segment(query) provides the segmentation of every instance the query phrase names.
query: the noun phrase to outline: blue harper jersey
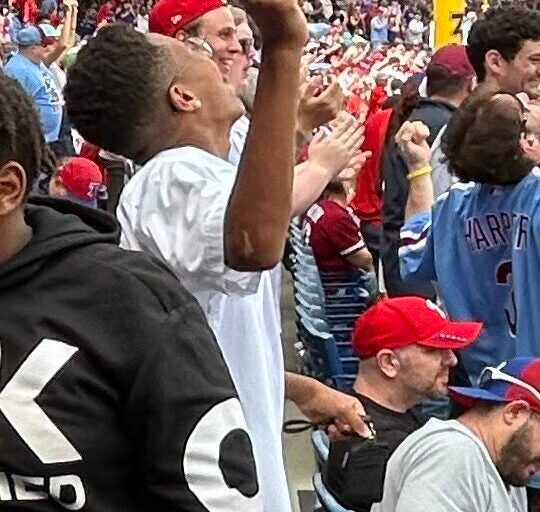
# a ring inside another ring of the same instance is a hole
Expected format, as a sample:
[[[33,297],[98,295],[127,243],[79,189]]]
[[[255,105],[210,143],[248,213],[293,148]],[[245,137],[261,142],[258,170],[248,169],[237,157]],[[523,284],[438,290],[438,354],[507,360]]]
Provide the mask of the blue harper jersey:
[[[401,232],[400,265],[403,278],[437,283],[439,293],[451,318],[457,320],[475,320],[484,322],[484,329],[478,341],[462,352],[463,360],[471,378],[475,379],[486,365],[493,365],[517,356],[540,357],[540,169],[536,168],[516,186],[497,187],[472,183],[457,183],[437,200],[430,213],[416,215],[407,221]]]

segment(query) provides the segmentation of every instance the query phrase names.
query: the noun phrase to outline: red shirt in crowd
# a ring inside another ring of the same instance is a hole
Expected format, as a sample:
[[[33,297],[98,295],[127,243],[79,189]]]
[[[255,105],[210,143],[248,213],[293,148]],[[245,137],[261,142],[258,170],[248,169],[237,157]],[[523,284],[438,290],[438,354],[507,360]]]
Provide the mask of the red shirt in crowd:
[[[378,112],[388,97],[385,90],[383,86],[377,85],[373,90],[370,99],[369,104],[369,108],[367,116],[368,118]]]
[[[24,4],[23,16],[23,20],[25,23],[34,24],[35,22],[38,11],[38,8],[35,0],[26,0]]]
[[[96,22],[99,27],[99,24],[105,20],[107,20],[111,13],[113,12],[114,8],[114,4],[110,1],[108,1],[99,8],[96,18]]]
[[[308,210],[304,222],[304,231],[306,242],[311,245],[319,270],[326,272],[338,272],[356,270],[353,266],[348,263],[345,257],[361,250],[366,247],[360,231],[360,221],[351,210],[330,199],[321,199]]]
[[[380,185],[380,171],[381,159],[387,132],[393,111],[389,109],[377,112],[366,121],[365,127],[364,142],[362,146],[362,151],[369,151],[373,154],[365,163],[358,175],[355,196],[351,202],[351,206],[355,213],[364,222],[369,222],[377,225],[381,225],[381,212],[382,204],[379,191]]]

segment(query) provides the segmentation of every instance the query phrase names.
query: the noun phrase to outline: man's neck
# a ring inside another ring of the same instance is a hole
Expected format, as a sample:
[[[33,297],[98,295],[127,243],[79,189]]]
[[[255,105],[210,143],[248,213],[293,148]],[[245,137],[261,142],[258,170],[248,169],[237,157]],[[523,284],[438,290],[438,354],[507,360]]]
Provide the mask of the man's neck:
[[[30,54],[23,51],[20,51],[19,54],[34,64],[38,65],[42,62],[40,60],[35,58]]]
[[[458,421],[478,438],[486,448],[494,464],[498,459],[499,450],[496,441],[497,436],[493,432],[493,426],[486,422],[473,410],[472,410],[459,417]]]
[[[401,390],[393,386],[389,386],[387,382],[371,382],[369,378],[366,378],[359,375],[356,380],[353,388],[355,392],[367,397],[379,405],[396,412],[404,413],[419,403],[416,399],[407,399],[402,396]]]
[[[347,200],[347,196],[342,194],[328,194],[327,199],[332,201],[338,204],[344,208],[348,208]]]
[[[0,230],[3,234],[0,246],[0,265],[13,257],[27,245],[31,239],[32,235],[32,229],[25,223],[23,211],[12,216],[5,218],[0,221]]]
[[[464,99],[462,96],[445,97],[434,95],[429,97],[429,99],[446,103],[456,108],[459,108]]]
[[[190,146],[198,148],[225,160],[228,160],[230,148],[229,134],[231,125],[209,127],[197,125],[195,121],[189,129],[179,129],[176,133],[172,133],[168,139],[156,137],[147,137],[149,143],[136,157],[136,161],[142,163],[146,162],[161,152],[166,150],[181,147]]]
[[[194,146],[225,160],[229,159],[230,146],[229,135],[224,136],[217,133],[212,135],[208,134],[198,134],[188,135],[182,138],[181,146]]]
[[[490,90],[497,91],[502,88],[497,77],[487,74],[484,80],[484,81],[479,84],[479,86],[486,87],[490,89]]]

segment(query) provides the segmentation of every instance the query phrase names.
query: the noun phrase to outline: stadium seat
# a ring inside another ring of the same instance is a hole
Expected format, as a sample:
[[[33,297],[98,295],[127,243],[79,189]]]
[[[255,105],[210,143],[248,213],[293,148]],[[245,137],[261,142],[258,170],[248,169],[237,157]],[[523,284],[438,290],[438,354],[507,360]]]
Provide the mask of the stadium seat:
[[[326,488],[322,480],[322,477],[320,473],[316,473],[313,478],[313,483],[314,489],[324,512],[352,512],[339,504]]]
[[[329,449],[329,438],[324,430],[313,430],[311,434],[311,439],[314,449],[319,469],[324,472],[328,461]]]

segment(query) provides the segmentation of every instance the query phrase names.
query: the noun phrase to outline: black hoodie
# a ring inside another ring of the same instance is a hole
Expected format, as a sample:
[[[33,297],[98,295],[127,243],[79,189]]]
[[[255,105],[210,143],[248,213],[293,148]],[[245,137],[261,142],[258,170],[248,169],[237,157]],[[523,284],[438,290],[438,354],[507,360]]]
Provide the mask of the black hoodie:
[[[219,512],[233,501],[238,512],[256,510],[254,498],[258,490],[251,447],[235,391],[218,346],[195,299],[185,291],[167,268],[148,256],[118,249],[119,228],[111,216],[67,202],[42,199],[26,208],[26,218],[34,233],[30,243],[0,269],[0,511],[46,511],[76,510],[96,512],[167,511]]]

